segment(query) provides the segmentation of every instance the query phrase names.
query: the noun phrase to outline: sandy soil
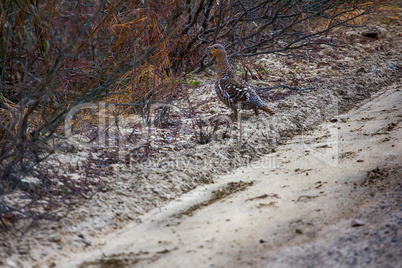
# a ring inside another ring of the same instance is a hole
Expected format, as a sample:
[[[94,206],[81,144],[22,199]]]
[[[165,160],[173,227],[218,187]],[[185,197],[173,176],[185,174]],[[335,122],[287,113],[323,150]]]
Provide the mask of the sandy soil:
[[[287,81],[297,81],[300,88],[314,87],[270,104],[276,115],[255,117],[246,111],[241,125],[235,124],[228,129],[223,123],[211,143],[198,145],[191,117],[187,116],[188,110],[178,108],[171,113],[176,127],[147,129],[139,127],[137,136],[147,134],[153,141],[152,148],[157,154],[128,163],[111,157],[110,147],[90,142],[90,137],[78,134],[58,143],[58,151],[48,162],[49,167],[65,168],[71,181],[82,179],[84,171],[101,172],[101,183],[94,184],[94,194],[88,199],[66,198],[63,182],[53,192],[60,193],[60,204],[51,212],[56,216],[64,216],[58,221],[36,221],[25,234],[1,231],[0,236],[0,266],[13,267],[120,267],[133,265],[150,267],[189,266],[233,267],[254,266],[258,267],[345,266],[397,267],[401,256],[400,227],[402,223],[399,205],[401,197],[399,179],[401,175],[401,108],[402,46],[401,24],[399,19],[395,24],[375,28],[380,34],[380,39],[364,39],[358,29],[345,32],[347,38],[355,40],[355,44],[341,48],[329,48],[311,55],[309,59],[291,59],[272,55],[254,59],[266,72],[263,81],[251,81],[256,86],[272,86]],[[176,107],[188,106],[189,101],[195,108],[195,115],[203,117],[208,126],[209,118],[230,114],[216,99],[211,76],[202,75],[196,78],[206,82],[192,90],[188,102],[176,103]],[[120,131],[128,136],[139,119],[133,116],[123,119]],[[4,197],[8,204],[18,206],[20,191]],[[19,221],[13,228],[24,231],[30,222]],[[133,151],[138,144],[122,144],[125,151]],[[358,227],[350,227],[354,219],[365,224]],[[135,156],[143,153],[137,149]]]
[[[335,266],[398,267],[401,255],[400,229],[402,214],[399,208],[401,201],[402,153],[402,101],[401,80],[374,97],[361,107],[339,117],[337,123],[325,123],[311,133],[296,137],[285,145],[279,147],[275,154],[265,156],[248,167],[239,169],[233,174],[221,177],[215,184],[197,188],[179,199],[152,211],[141,218],[142,223],[129,224],[121,230],[108,236],[92,241],[96,246],[85,252],[60,259],[57,266],[64,267],[118,267],[135,265],[141,267],[264,267],[331,267]],[[272,167],[273,159],[282,161],[281,167]],[[354,221],[363,225],[353,227]]]

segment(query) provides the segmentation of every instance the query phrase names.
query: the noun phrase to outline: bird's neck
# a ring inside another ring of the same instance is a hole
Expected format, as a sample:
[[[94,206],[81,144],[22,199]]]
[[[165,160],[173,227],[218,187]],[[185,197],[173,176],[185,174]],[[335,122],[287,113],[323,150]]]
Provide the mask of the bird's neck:
[[[228,61],[226,55],[222,55],[219,57],[217,57],[217,64],[218,70],[217,75],[217,79],[226,78],[226,77],[228,78],[232,76],[233,76],[233,74],[229,66]]]

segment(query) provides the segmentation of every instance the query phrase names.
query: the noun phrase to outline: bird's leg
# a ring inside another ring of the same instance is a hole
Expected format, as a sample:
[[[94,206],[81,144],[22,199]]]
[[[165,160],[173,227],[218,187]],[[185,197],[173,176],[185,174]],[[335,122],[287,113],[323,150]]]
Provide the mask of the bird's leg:
[[[259,110],[257,109],[253,109],[255,113],[256,116],[259,116]]]
[[[232,116],[233,118],[233,122],[237,121],[238,119],[238,110],[236,108],[232,108],[233,112]]]

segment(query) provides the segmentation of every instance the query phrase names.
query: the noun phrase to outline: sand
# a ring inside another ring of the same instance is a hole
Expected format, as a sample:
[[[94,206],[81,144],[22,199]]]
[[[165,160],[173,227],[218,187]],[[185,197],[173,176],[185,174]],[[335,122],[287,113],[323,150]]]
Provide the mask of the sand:
[[[156,209],[141,217],[141,223],[129,224],[122,229],[108,236],[92,241],[95,245],[85,252],[68,256],[56,262],[58,267],[92,267],[132,266],[145,267],[243,267],[249,265],[253,267],[276,267],[353,266],[378,267],[382,266],[397,267],[400,256],[401,240],[398,231],[402,214],[398,207],[401,201],[402,153],[402,129],[400,125],[402,118],[402,101],[401,80],[385,89],[360,107],[340,116],[338,122],[319,125],[316,130],[302,136],[297,136],[285,145],[279,147],[274,154],[265,156],[248,167],[238,169],[233,174],[220,177],[215,184],[196,188],[178,199]],[[281,167],[271,167],[272,159],[282,159]],[[336,135],[337,143],[332,142],[332,137],[327,134]],[[362,226],[351,227],[354,221]]]

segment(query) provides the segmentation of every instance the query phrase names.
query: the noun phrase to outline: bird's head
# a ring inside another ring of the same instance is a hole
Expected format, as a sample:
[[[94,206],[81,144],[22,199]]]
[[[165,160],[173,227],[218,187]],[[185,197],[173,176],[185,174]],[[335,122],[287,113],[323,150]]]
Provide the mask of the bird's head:
[[[226,53],[225,49],[222,45],[218,44],[214,44],[214,45],[208,47],[208,49],[210,49],[211,54],[215,56],[216,57],[220,57],[224,55],[226,55]]]

